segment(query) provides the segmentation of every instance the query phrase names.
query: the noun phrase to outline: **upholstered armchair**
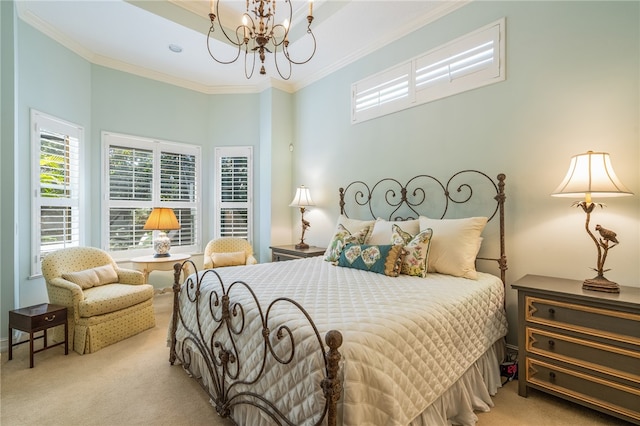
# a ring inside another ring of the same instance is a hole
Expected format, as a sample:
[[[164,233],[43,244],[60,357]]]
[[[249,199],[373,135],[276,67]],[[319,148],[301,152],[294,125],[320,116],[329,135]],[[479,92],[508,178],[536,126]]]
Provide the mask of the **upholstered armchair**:
[[[119,268],[108,253],[97,248],[87,247],[76,247],[63,249],[50,253],[43,259],[42,268],[50,303],[68,307],[68,343],[77,353],[84,354],[93,352],[155,326],[153,303],[154,288],[145,282],[143,274],[137,271]],[[56,330],[58,334],[64,330]]]
[[[253,254],[253,249],[251,245],[246,239],[233,237],[222,237],[210,241],[205,248],[203,262],[204,269],[208,269],[226,266],[249,265],[258,263]]]

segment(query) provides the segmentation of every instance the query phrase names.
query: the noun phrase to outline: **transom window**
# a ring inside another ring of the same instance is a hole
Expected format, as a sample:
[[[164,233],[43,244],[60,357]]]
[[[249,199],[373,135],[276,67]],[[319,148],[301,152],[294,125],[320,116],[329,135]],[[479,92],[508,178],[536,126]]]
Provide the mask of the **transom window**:
[[[505,80],[504,42],[505,22],[504,18],[498,21],[403,63],[357,82],[352,85],[352,123],[354,124],[459,93]]]

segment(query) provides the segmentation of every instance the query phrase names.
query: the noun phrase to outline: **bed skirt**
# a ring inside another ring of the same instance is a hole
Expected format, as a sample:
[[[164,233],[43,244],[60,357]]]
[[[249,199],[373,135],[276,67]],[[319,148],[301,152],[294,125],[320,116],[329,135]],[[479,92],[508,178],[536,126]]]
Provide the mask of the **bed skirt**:
[[[447,390],[407,426],[446,426],[453,425],[472,426],[476,424],[478,419],[474,411],[487,412],[493,405],[491,398],[501,386],[501,379],[499,365],[505,357],[506,348],[504,338],[500,338]],[[232,417],[238,425],[260,424],[269,424],[269,419],[261,412],[246,406],[235,406]],[[212,389],[213,383],[209,381],[207,376],[199,373],[208,369],[197,352],[192,354],[191,363],[197,378],[206,389]],[[338,404],[338,424],[342,424],[341,417],[341,404]],[[186,373],[192,376],[192,372],[186,369]],[[211,402],[215,408],[215,403]]]
[[[493,405],[491,398],[501,386],[501,379],[499,365],[505,358],[506,347],[504,338],[501,338],[491,347],[447,390],[419,416],[411,422],[409,426],[461,425],[466,426],[476,425],[478,418],[474,411],[487,412]]]

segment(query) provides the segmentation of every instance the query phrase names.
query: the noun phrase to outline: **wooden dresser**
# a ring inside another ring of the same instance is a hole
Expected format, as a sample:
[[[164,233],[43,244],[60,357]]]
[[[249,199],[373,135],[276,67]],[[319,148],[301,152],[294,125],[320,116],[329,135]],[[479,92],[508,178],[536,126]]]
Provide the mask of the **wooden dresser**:
[[[583,290],[581,281],[533,275],[526,275],[511,286],[518,291],[519,395],[526,397],[528,388],[534,388],[635,423],[640,425],[640,288],[622,286],[619,294]]]

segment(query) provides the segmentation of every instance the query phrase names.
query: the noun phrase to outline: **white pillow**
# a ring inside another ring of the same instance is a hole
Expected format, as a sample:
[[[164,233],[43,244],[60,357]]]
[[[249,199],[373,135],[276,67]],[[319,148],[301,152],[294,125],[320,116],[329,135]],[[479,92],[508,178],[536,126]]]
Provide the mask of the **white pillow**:
[[[421,230],[419,221],[418,219],[403,221],[389,221],[379,218],[375,222],[370,236],[366,243],[372,245],[385,245],[392,244],[392,239],[393,231],[392,227],[394,224],[400,226],[403,231],[412,235],[413,236],[417,235]]]
[[[431,228],[433,232],[428,259],[428,272],[435,272],[472,279],[477,279],[477,272],[475,268],[475,260],[481,245],[481,234],[488,220],[488,217],[475,217],[460,219],[430,219],[424,216],[419,217],[420,230]]]
[[[345,228],[352,233],[354,233],[362,229],[367,226],[369,226],[369,230],[367,235],[365,237],[365,243],[371,234],[375,220],[364,220],[352,219],[347,217],[341,214],[338,218],[336,225],[333,232],[332,237],[339,232],[339,225],[341,225]],[[390,244],[389,242],[384,244]]]

